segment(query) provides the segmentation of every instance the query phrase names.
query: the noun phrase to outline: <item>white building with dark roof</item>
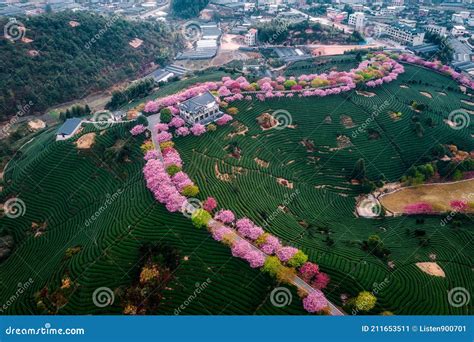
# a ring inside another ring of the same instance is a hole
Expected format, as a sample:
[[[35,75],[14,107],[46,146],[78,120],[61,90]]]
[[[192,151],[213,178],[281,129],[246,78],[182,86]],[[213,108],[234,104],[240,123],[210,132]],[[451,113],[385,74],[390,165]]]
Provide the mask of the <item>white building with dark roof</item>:
[[[219,106],[215,97],[208,91],[202,94],[201,94],[179,104],[180,115],[188,124],[192,125],[196,123],[207,124],[214,121],[224,114],[219,110]]]
[[[69,118],[64,122],[62,126],[58,129],[56,137],[56,141],[65,140],[70,138],[75,135],[82,125],[82,119],[78,118]]]

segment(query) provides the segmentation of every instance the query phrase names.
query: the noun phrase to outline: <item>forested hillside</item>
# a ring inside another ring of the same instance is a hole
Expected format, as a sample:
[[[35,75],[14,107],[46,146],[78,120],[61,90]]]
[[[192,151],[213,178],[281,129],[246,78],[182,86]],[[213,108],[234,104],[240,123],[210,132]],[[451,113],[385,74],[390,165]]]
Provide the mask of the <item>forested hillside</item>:
[[[0,70],[0,119],[4,119],[18,111],[17,107],[29,102],[33,102],[32,111],[39,112],[52,105],[84,96],[88,93],[106,88],[119,81],[137,76],[151,62],[161,64],[174,56],[176,51],[182,45],[177,33],[157,22],[131,22],[118,17],[107,17],[85,12],[63,12],[16,19],[26,27],[23,39],[12,40],[2,36],[0,40],[0,56],[2,63]],[[139,47],[132,47],[129,43],[136,38],[143,41]],[[1,28],[6,24],[6,19],[0,19]]]
[[[210,0],[172,0],[172,9],[174,14],[180,17],[185,18],[197,17],[202,9],[204,9],[208,4]]]

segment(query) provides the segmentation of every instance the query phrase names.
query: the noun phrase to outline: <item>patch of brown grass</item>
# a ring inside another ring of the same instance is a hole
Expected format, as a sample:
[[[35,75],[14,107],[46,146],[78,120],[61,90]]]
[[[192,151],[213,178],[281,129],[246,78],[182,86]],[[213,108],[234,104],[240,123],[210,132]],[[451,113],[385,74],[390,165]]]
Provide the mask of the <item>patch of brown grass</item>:
[[[85,134],[79,138],[76,142],[76,145],[78,149],[89,149],[94,144],[95,140],[96,133],[94,132],[90,133]]]

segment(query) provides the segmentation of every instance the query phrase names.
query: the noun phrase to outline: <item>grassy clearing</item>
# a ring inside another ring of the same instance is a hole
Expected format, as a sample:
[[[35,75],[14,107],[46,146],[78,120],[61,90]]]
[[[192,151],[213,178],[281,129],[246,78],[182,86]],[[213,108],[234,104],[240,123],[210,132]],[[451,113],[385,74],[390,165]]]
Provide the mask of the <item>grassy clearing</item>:
[[[450,205],[451,201],[460,200],[464,200],[469,203],[474,203],[474,179],[446,184],[427,184],[410,187],[406,187],[392,193],[386,194],[379,198],[382,205],[391,212],[399,214],[403,213],[404,209],[407,205],[419,202],[424,202],[432,205],[435,212],[448,212],[454,210]],[[465,212],[474,214],[474,205],[470,205]]]

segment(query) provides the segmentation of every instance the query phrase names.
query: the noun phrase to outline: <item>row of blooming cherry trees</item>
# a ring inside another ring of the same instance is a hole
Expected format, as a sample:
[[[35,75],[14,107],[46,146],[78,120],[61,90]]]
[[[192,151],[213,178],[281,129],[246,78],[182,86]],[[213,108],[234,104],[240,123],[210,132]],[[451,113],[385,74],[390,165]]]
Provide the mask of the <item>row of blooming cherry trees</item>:
[[[202,208],[193,211],[192,218],[196,226],[203,226],[207,227],[215,240],[228,244],[231,248],[232,255],[244,259],[253,268],[261,268],[270,274],[276,276],[279,280],[291,282],[297,272],[301,278],[313,287],[314,291],[305,296],[303,303],[305,309],[310,312],[317,312],[327,308],[328,302],[321,290],[327,286],[330,280],[328,275],[320,271],[318,265],[309,262],[306,254],[296,248],[283,245],[277,237],[267,233],[248,218],[237,219],[232,211],[224,209],[217,211],[217,202],[212,196],[203,201]],[[181,136],[179,132],[185,123],[178,118],[174,118],[169,125],[160,123],[153,127],[156,131],[161,150],[162,160],[158,159],[159,155],[158,150],[149,150],[145,155],[146,164],[143,170],[147,186],[157,201],[165,205],[166,209],[171,212],[186,211],[188,205],[189,189],[197,188],[188,175],[182,170],[183,162],[172,141],[173,135],[171,131],[174,127],[174,136]],[[142,125],[137,125],[131,129],[131,134],[136,135],[143,133],[145,129]],[[194,135],[200,135],[207,131],[196,125],[191,128]],[[191,196],[199,194],[197,189]],[[225,118],[225,123],[231,120]]]
[[[381,52],[369,55],[369,59],[360,63],[358,67],[347,72],[343,71],[333,71],[328,73],[303,75],[296,77],[287,78],[280,76],[273,80],[267,77],[250,84],[246,78],[241,76],[234,80],[229,77],[224,77],[218,82],[207,82],[195,85],[179,93],[148,102],[143,110],[147,113],[155,113],[167,107],[173,115],[179,114],[178,104],[209,90],[220,99],[222,104],[240,100],[252,100],[253,96],[262,101],[273,98],[290,97],[298,96],[303,97],[315,96],[322,97],[349,91],[355,88],[359,83],[368,87],[374,87],[391,82],[404,72],[404,67],[397,61],[415,64],[434,70],[449,76],[467,87],[474,88],[474,83],[464,76],[438,61],[433,62],[424,60],[416,56],[405,54],[388,54]]]
[[[148,102],[143,110],[147,113],[155,113],[165,108],[169,108],[173,115],[179,114],[178,104],[209,90],[218,97],[221,104],[241,100],[252,100],[253,96],[262,101],[273,98],[290,97],[298,96],[303,97],[315,96],[322,97],[349,91],[356,88],[357,84],[365,84],[372,87],[393,81],[404,71],[403,66],[383,53],[373,55],[371,59],[363,62],[356,68],[348,72],[342,71],[332,71],[328,73],[304,75],[286,78],[281,76],[273,80],[267,77],[250,84],[246,78],[241,76],[234,80],[229,77],[224,77],[218,82],[207,82],[198,84],[179,93]],[[230,119],[220,119],[225,122]]]
[[[437,71],[448,76],[457,81],[463,85],[470,88],[474,88],[474,82],[467,77],[457,72],[449,66],[444,65],[438,61],[427,61],[419,57],[413,55],[407,54],[402,54],[398,56],[398,60],[400,61],[418,65]]]

